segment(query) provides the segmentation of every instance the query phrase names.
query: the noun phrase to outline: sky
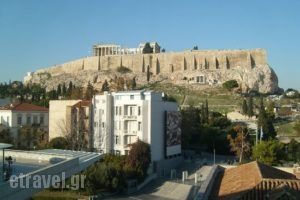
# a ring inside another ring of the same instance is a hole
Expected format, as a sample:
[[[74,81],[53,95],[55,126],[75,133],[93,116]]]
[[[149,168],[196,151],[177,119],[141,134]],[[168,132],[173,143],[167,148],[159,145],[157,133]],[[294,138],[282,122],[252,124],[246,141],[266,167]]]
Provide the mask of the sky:
[[[92,44],[103,43],[119,44],[124,47],[132,48],[137,47],[140,42],[155,41],[167,51],[182,51],[198,46],[199,49],[243,49],[262,48],[266,49],[268,63],[275,71],[279,79],[279,86],[285,89],[290,88],[300,89],[300,0],[243,0],[187,0],[181,1],[173,0],[71,0],[0,0],[0,82],[7,82],[17,80],[22,81],[27,72],[67,62],[92,55]]]

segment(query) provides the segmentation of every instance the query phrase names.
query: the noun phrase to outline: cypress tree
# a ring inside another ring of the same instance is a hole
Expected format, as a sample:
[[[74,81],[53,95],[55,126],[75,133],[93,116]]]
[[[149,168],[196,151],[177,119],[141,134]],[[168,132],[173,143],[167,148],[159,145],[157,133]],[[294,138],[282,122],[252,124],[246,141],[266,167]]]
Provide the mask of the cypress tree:
[[[243,115],[247,115],[248,113],[248,107],[246,99],[243,99],[242,109],[242,113]]]
[[[253,99],[254,98],[250,97],[248,99],[248,107],[247,111],[248,117],[252,117],[254,115],[253,106]]]

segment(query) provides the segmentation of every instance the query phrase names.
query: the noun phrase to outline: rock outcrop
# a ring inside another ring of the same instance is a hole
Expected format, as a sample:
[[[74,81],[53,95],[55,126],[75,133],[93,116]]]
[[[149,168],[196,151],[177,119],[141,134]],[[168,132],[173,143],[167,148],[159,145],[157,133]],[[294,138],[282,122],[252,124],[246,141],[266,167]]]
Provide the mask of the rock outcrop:
[[[188,84],[200,88],[202,86],[219,85],[228,80],[235,80],[240,84],[241,88],[245,92],[252,89],[264,93],[275,93],[278,89],[278,79],[276,74],[273,70],[267,63],[265,50],[261,49],[243,50],[189,51],[174,53],[140,54],[134,55],[127,55],[105,56],[99,57],[95,56],[76,60],[52,67],[39,70],[33,73],[29,73],[24,79],[25,84],[35,83],[39,83],[45,86],[49,90],[56,88],[58,84],[63,82],[67,84],[71,81],[74,85],[85,87],[89,82],[99,89],[105,80],[112,82],[117,77],[123,77],[125,81],[133,79],[135,76],[137,84],[147,84],[146,71],[149,66],[151,74],[150,82],[170,82],[174,84]],[[131,72],[123,74],[116,71],[121,66],[128,68]]]

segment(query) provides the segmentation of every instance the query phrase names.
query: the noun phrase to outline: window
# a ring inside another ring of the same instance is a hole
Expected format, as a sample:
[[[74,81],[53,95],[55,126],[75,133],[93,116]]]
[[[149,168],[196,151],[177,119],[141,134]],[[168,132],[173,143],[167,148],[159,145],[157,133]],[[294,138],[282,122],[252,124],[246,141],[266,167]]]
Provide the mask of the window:
[[[20,125],[22,124],[22,117],[23,116],[19,115],[17,117],[17,124]]]
[[[115,136],[115,144],[119,144],[120,140],[119,142],[119,136]]]
[[[31,116],[28,114],[26,117],[26,124],[29,124],[27,125],[31,124]]]
[[[2,115],[1,118],[1,124],[4,124],[4,120]]]
[[[115,107],[115,115],[118,115],[118,107]]]
[[[103,121],[102,123],[102,128],[106,127],[105,126],[105,123]]]
[[[138,114],[140,117],[141,113],[141,107],[139,105],[138,110]]]
[[[44,114],[41,114],[40,117],[40,125],[43,125],[44,123]]]
[[[34,124],[38,124],[38,118],[35,114],[33,117],[33,122]]]
[[[7,124],[9,127],[9,116],[7,116]]]
[[[119,110],[119,114],[122,115],[122,107],[120,105]]]
[[[134,95],[130,95],[130,100],[134,100]]]
[[[138,122],[138,131],[141,131],[142,129],[142,123],[140,122]]]

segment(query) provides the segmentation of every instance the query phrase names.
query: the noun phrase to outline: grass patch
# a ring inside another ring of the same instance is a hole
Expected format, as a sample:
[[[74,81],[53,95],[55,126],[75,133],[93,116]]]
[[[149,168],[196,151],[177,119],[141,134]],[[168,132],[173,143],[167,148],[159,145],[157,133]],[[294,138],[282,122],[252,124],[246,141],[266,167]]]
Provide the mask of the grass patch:
[[[277,134],[277,135],[282,136],[286,136],[288,137],[293,136],[297,136],[297,135],[293,127],[294,127],[295,123],[293,122],[282,122],[278,123],[274,123],[274,126],[276,130]]]

